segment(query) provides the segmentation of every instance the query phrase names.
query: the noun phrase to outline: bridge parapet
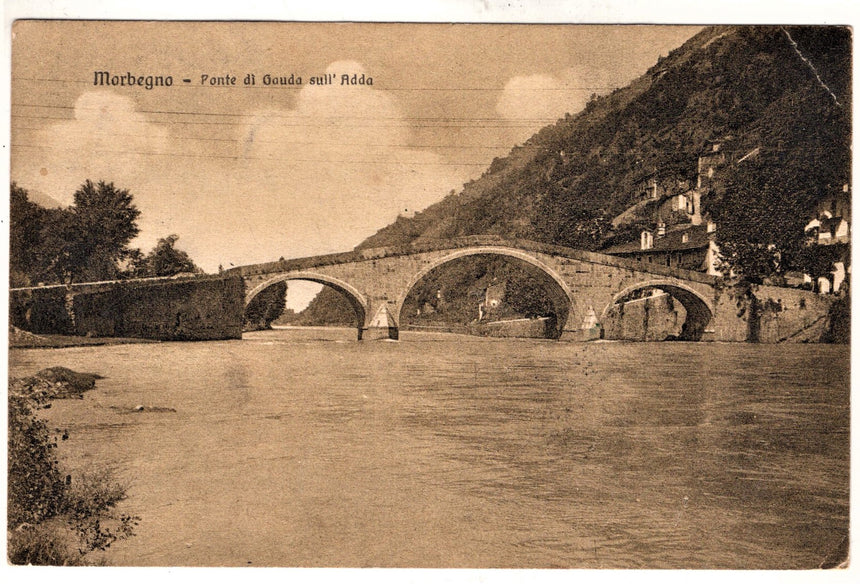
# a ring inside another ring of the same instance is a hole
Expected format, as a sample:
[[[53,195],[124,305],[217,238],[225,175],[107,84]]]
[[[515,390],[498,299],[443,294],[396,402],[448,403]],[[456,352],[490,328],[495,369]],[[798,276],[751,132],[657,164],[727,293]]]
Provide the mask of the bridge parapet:
[[[338,264],[364,261],[458,249],[487,246],[505,247],[521,251],[529,251],[592,263],[640,271],[713,285],[720,278],[699,272],[653,264],[647,264],[631,259],[577,249],[520,239],[505,239],[493,236],[485,236],[481,235],[439,240],[419,240],[409,245],[372,248],[358,248],[353,251],[269,262],[232,268],[225,273],[237,273],[243,277],[276,272],[284,272]]]

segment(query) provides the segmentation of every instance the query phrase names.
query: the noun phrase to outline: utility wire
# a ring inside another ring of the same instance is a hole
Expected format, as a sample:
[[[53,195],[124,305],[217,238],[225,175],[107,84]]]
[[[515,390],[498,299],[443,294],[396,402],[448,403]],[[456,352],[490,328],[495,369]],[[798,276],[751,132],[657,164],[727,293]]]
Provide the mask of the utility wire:
[[[363,142],[359,143],[351,142],[292,141],[280,140],[268,140],[254,139],[253,144],[299,145],[306,146],[337,146],[360,147],[374,146],[392,148],[418,149],[422,148],[435,149],[449,149],[508,150],[512,149],[512,144],[496,145],[461,145],[439,144],[395,144],[374,142]],[[215,138],[191,136],[171,136],[169,140],[176,140],[231,143],[244,144],[252,142],[243,138]],[[141,138],[140,134],[106,132],[96,131],[87,133],[88,136],[96,136],[110,138]],[[35,131],[43,131],[47,128],[41,127],[15,125],[12,130]]]
[[[86,151],[91,154],[116,154],[150,156],[163,156],[210,159],[252,160],[285,162],[290,163],[325,163],[412,166],[477,166],[486,167],[487,163],[416,162],[410,161],[378,160],[379,161],[363,160],[306,159],[290,158],[262,157],[250,157],[234,155],[204,155],[169,152],[154,152],[127,150],[96,149]],[[74,146],[60,147],[34,144],[12,143],[12,148],[29,148],[45,150],[61,150],[76,151],[80,149]]]
[[[425,116],[394,116],[394,117],[347,115],[319,116],[300,116],[289,114],[282,115],[270,113],[265,110],[257,113],[200,112],[175,110],[154,110],[136,109],[134,113],[144,113],[166,115],[215,116],[250,118],[323,119],[330,120],[350,119],[367,120],[389,120],[422,121],[469,122],[473,121],[508,122],[507,118],[493,117],[451,117],[439,116],[435,117]],[[22,107],[84,111],[102,111],[97,107],[86,107],[62,105],[54,105],[19,103],[11,103],[12,107]],[[543,123],[557,120],[557,117],[542,117],[538,118],[517,118],[509,121]]]
[[[357,128],[447,128],[480,129],[530,128],[537,124],[546,122],[534,122],[522,123],[517,120],[509,122],[499,119],[497,124],[471,123],[460,124],[447,122],[434,123],[402,124],[367,124],[322,122],[314,123],[285,123],[280,125],[287,127],[311,127],[336,128],[340,127]],[[214,122],[183,120],[124,120],[123,123],[148,124],[171,124],[217,126],[247,126],[249,122],[212,121]],[[12,113],[11,118],[69,121],[76,121],[76,118],[57,116],[50,116]],[[393,120],[402,118],[390,118]]]

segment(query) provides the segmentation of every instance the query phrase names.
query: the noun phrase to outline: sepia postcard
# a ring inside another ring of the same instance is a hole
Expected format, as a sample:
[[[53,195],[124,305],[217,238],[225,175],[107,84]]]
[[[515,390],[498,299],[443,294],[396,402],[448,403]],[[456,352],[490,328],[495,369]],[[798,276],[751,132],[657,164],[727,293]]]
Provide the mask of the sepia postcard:
[[[17,19],[11,26],[7,559],[10,565],[165,567],[847,570],[849,566],[852,34],[850,26],[311,22]]]

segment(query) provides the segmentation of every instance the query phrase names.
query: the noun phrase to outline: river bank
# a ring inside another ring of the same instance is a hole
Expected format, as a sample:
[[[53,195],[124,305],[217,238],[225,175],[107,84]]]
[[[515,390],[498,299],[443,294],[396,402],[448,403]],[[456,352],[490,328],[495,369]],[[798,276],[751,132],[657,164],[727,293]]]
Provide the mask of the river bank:
[[[146,339],[134,338],[100,337],[94,337],[50,334],[35,334],[10,326],[8,341],[9,349],[36,348],[62,348],[84,346],[94,346],[147,343],[157,343],[158,341]]]

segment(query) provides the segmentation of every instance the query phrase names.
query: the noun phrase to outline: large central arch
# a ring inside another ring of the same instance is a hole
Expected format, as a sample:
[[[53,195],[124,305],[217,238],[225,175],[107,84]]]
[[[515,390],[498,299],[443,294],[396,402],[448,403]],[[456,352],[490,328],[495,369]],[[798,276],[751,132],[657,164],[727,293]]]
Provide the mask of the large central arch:
[[[533,266],[549,278],[555,285],[555,289],[548,290],[554,302],[558,302],[562,305],[557,316],[557,324],[560,333],[566,323],[568,316],[573,311],[574,305],[573,294],[564,280],[554,269],[535,257],[519,250],[500,246],[483,246],[481,247],[457,250],[432,262],[415,274],[398,297],[395,309],[398,324],[401,323],[402,312],[404,304],[408,296],[419,282],[434,270],[448,263],[468,256],[485,255],[505,256],[519,260]]]
[[[341,293],[349,302],[355,313],[358,325],[358,339],[361,340],[363,328],[365,325],[368,305],[367,300],[362,294],[351,285],[336,278],[327,275],[309,271],[297,271],[276,275],[253,288],[250,292],[246,293],[245,304],[246,309],[257,295],[267,288],[279,282],[294,280],[311,281],[331,287]]]
[[[714,308],[711,301],[693,288],[678,282],[670,280],[655,280],[637,283],[626,288],[615,295],[612,300],[604,309],[601,314],[600,323],[604,324],[611,309],[616,305],[637,290],[648,289],[656,289],[664,291],[681,302],[687,314],[681,333],[677,340],[699,341],[709,326],[714,316]]]

